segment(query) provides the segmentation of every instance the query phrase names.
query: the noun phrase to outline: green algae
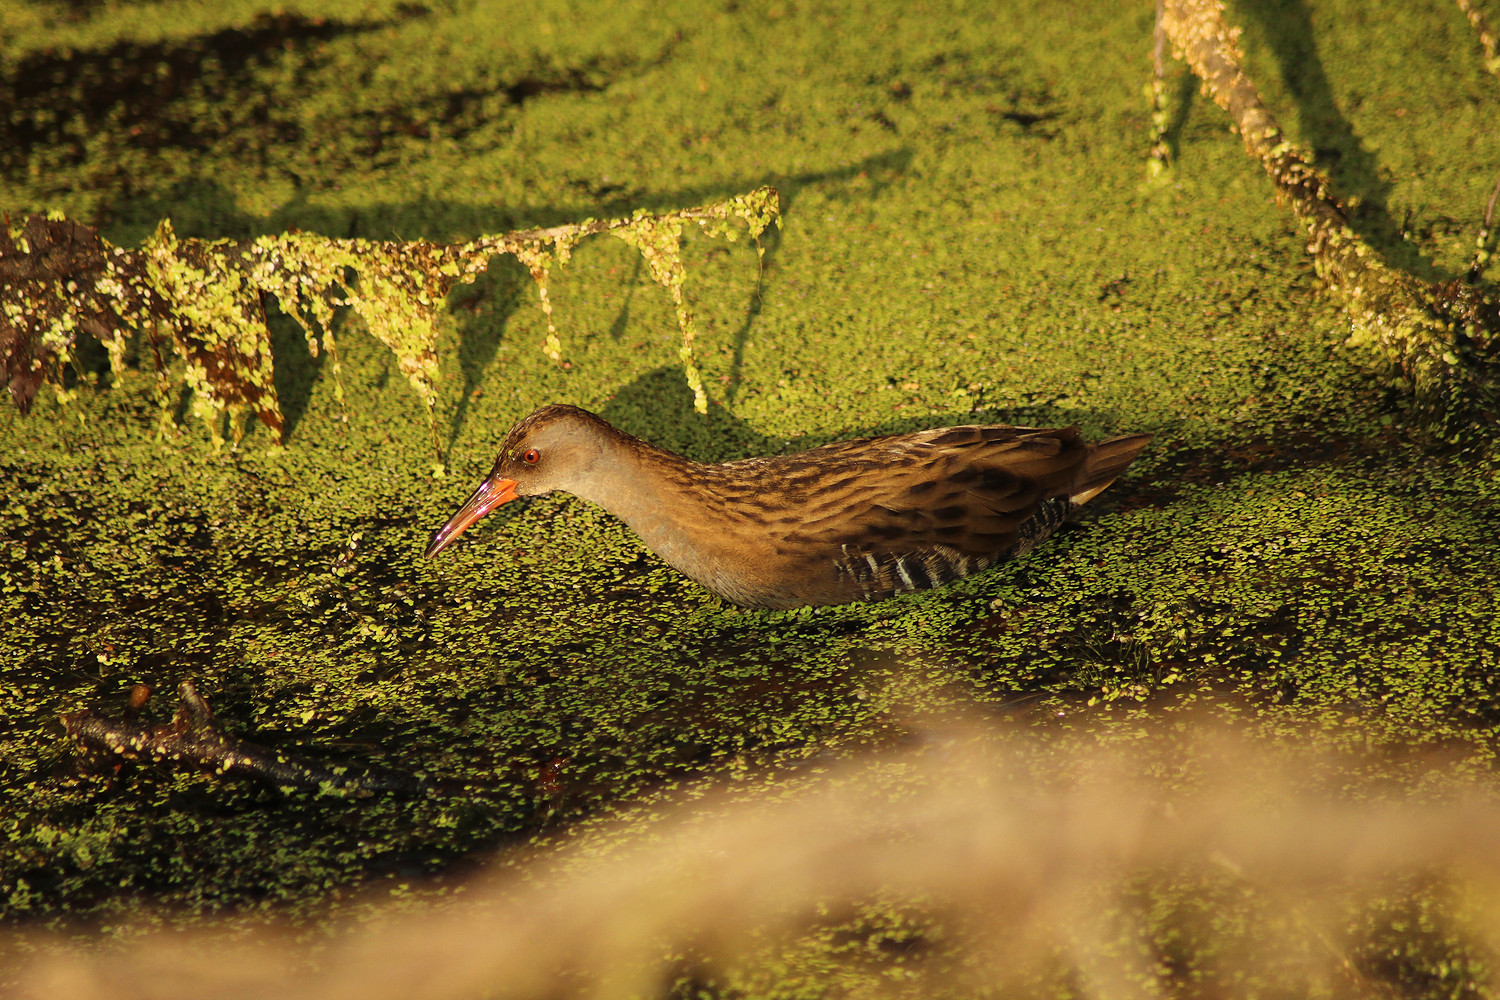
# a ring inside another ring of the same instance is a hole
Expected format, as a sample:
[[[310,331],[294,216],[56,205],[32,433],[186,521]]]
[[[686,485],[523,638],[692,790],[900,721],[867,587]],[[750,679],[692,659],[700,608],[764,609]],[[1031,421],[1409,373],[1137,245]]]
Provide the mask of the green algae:
[[[545,6],[532,17],[327,3],[249,61],[188,79],[156,114],[202,124],[196,141],[144,143],[126,106],[37,144],[0,187],[12,216],[53,206],[133,246],[167,213],[183,238],[272,238],[291,227],[344,239],[449,239],[699,204],[770,182],[783,190],[783,225],[763,235],[763,273],[735,247],[685,226],[677,253],[690,282],[706,417],[681,380],[679,314],[637,251],[614,239],[580,242],[546,285],[570,368],[536,350],[556,328],[515,261],[494,261],[430,333],[443,386],[432,409],[454,476],[433,475],[429,427],[397,358],[371,339],[339,336],[336,359],[306,356],[301,328],[270,326],[288,444],[252,425],[235,452],[214,452],[211,430],[183,422],[156,442],[156,382],[146,342],[73,361],[72,385],[98,383],[64,408],[44,395],[29,420],[0,415],[6,494],[0,508],[0,683],[11,707],[0,735],[0,894],[11,922],[97,921],[119,935],[205,913],[325,915],[352,907],[358,890],[437,897],[491,849],[587,834],[701,776],[769,775],[901,741],[924,719],[977,711],[1015,721],[1042,760],[1061,741],[1131,742],[1143,733],[1224,716],[1268,739],[1342,749],[1412,785],[1431,780],[1395,748],[1442,748],[1455,784],[1486,775],[1495,757],[1499,461],[1487,440],[1436,441],[1343,350],[1296,233],[1216,112],[1190,97],[1181,109],[1177,163],[1160,186],[1144,187],[1150,5],[1137,12],[1014,4],[998,26],[992,9],[740,7],[594,13]],[[419,555],[516,417],[548,401],[578,402],[641,435],[706,461],[791,450],[847,436],[977,420],[1081,424],[1090,436],[1153,430],[1159,438],[1134,469],[1041,553],[941,591],[875,604],[778,615],[730,609],[660,564],[616,521],[582,502],[557,496],[494,514],[437,562]],[[1322,83],[1283,79],[1275,43],[1250,18],[1246,57],[1295,140],[1338,155],[1333,178],[1365,196],[1366,239],[1448,276],[1460,272],[1499,149],[1475,96],[1491,94],[1458,12],[1434,4],[1393,12],[1389,31],[1350,3],[1315,4]],[[133,682],[164,689],[192,675],[232,733],[275,746],[473,781],[472,797],[413,801],[280,792],[166,768],[79,769],[55,719],[64,710],[116,707]],[[202,44],[262,8],[160,4],[10,35],[5,66],[47,55],[81,76],[116,44]],[[815,983],[824,946],[913,936],[912,916],[880,910],[858,938],[829,933],[784,961],[784,983]],[[1163,934],[1192,923],[1188,891],[1161,903]],[[1405,237],[1379,233],[1411,212]]]
[[[285,426],[277,397],[265,304],[270,297],[302,328],[311,355],[328,351],[338,402],[345,403],[333,329],[340,310],[348,306],[367,332],[395,353],[402,372],[423,403],[431,427],[438,384],[436,336],[444,302],[455,283],[472,282],[497,253],[511,253],[527,267],[537,287],[548,330],[543,352],[556,363],[563,363],[547,282],[552,266],[566,264],[576,243],[592,233],[612,233],[640,251],[655,279],[671,292],[683,338],[679,354],[699,413],[706,412],[706,399],[692,349],[698,330],[683,287],[686,277],[679,252],[684,219],[721,238],[735,232],[731,220],[741,220],[756,240],[780,212],[775,189],[764,187],[718,203],[673,213],[636,212],[629,218],[486,236],[458,244],[325,239],[298,233],[259,237],[252,241],[179,241],[169,220],[163,220],[138,253],[114,248],[86,227],[32,217],[0,247],[0,259],[18,278],[5,290],[3,334],[13,397],[24,415],[43,378],[51,379],[64,402],[72,393],[60,385],[60,368],[73,360],[81,330],[90,333],[109,350],[112,372],[120,374],[125,329],[144,332],[152,344],[165,423],[172,373],[162,358],[158,332],[165,326],[185,364],[182,381],[216,445],[222,444],[219,427],[226,415],[238,444],[243,410],[250,410],[279,437]],[[434,451],[441,455],[434,426]]]

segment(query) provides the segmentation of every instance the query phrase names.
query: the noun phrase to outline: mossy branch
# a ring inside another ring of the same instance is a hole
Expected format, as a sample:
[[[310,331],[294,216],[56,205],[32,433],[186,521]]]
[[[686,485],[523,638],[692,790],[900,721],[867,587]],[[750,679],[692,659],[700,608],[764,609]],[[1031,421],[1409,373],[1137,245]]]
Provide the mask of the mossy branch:
[[[1349,226],[1346,211],[1325,175],[1313,166],[1311,153],[1288,141],[1243,68],[1243,56],[1237,45],[1240,30],[1227,25],[1220,0],[1164,0],[1160,22],[1178,57],[1185,60],[1215,102],[1228,112],[1249,154],[1260,161],[1280,195],[1303,224],[1318,274],[1351,319],[1350,343],[1375,349],[1388,360],[1400,383],[1412,389],[1420,401],[1436,403],[1444,414],[1493,412],[1493,408],[1457,404],[1488,400],[1494,395],[1493,374],[1497,363],[1500,304],[1492,293],[1459,279],[1434,284],[1388,266]]]
[[[574,246],[585,237],[612,231],[643,253],[653,276],[673,297],[683,338],[682,359],[700,411],[706,411],[706,398],[692,352],[697,327],[684,292],[686,273],[679,251],[682,224],[691,220],[713,237],[736,239],[742,226],[755,239],[780,215],[777,192],[767,187],[721,202],[683,210],[485,236],[458,244],[335,239],[296,232],[235,241],[179,240],[166,220],[138,251],[111,246],[90,227],[66,219],[33,216],[0,232],[0,359],[14,401],[26,413],[43,380],[61,386],[61,367],[71,359],[80,333],[104,343],[117,375],[122,367],[127,330],[145,336],[155,359],[164,413],[170,385],[163,348],[169,341],[185,364],[184,383],[194,391],[194,411],[205,418],[217,442],[220,417],[228,412],[236,439],[241,432],[240,413],[251,412],[280,438],[284,424],[276,396],[264,303],[269,295],[304,329],[311,354],[327,349],[336,381],[340,375],[332,332],[338,309],[351,308],[368,331],[392,351],[432,422],[438,382],[437,329],[445,298],[455,283],[472,281],[497,254],[511,253],[527,267],[536,283],[549,331],[543,350],[557,362],[562,355],[547,284],[552,267],[566,264]]]
[[[1500,39],[1489,23],[1483,12],[1474,4],[1473,0],[1457,0],[1458,5],[1475,31],[1483,51],[1486,69],[1500,79]]]

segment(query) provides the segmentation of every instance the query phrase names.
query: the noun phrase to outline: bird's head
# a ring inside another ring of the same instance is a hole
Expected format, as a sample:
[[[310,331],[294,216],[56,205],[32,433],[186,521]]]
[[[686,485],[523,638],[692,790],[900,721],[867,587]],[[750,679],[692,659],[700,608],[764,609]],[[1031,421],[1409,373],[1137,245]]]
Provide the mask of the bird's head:
[[[558,490],[588,495],[610,436],[624,437],[600,417],[573,405],[552,405],[538,409],[517,423],[507,434],[492,469],[473,494],[434,535],[424,554],[432,558],[475,522],[503,504],[520,497],[539,496]]]

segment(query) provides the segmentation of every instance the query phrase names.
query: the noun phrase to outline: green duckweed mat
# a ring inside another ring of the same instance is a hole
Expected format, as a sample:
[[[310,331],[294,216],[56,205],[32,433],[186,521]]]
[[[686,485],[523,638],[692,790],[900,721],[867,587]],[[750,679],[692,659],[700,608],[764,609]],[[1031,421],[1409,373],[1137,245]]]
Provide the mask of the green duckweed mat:
[[[70,372],[71,402],[44,388],[31,416],[0,412],[0,917],[14,928],[88,927],[116,936],[214,914],[319,920],[375,896],[439,896],[492,853],[542,845],[687,781],[834,761],[901,742],[915,716],[1019,719],[1036,743],[1119,742],[1221,716],[1271,741],[1313,741],[1340,752],[1442,751],[1454,781],[1488,781],[1500,739],[1500,455],[1485,435],[1431,431],[1363,355],[1341,347],[1342,320],[1320,293],[1298,231],[1220,112],[1173,66],[1174,170],[1148,184],[1152,4],[672,3],[161,2],[63,5],[5,0],[0,65],[12,112],[0,126],[0,208],[64,213],[131,247],[169,216],[179,236],[212,239],[299,230],[339,237],[442,240],[699,204],[775,184],[783,221],[755,246],[690,236],[684,250],[710,412],[697,415],[681,372],[673,303],[618,240],[586,240],[550,283],[565,365],[543,355],[546,326],[529,275],[509,258],[453,293],[441,339],[436,434],[390,354],[352,328],[339,339],[345,403],[293,324],[272,318],[286,445],[253,426],[236,448],[216,449],[183,400],[163,435],[150,360],[133,344],[122,376],[86,353]],[[742,612],[680,578],[599,508],[560,494],[496,512],[435,561],[421,558],[428,536],[470,492],[511,422],[546,402],[576,402],[638,435],[705,461],[781,452],[847,437],[970,422],[1081,425],[1089,437],[1148,430],[1158,437],[1131,472],[1039,553],[938,592],[802,613]],[[1395,263],[1431,279],[1463,273],[1500,156],[1499,89],[1460,10],[1449,3],[1264,0],[1235,6],[1251,72],[1283,123],[1358,204],[1354,226]],[[151,684],[158,716],[183,678],[194,680],[230,734],[288,751],[471,782],[474,794],[418,799],[286,791],[170,765],[80,766],[57,717],[86,707],[116,713],[132,684]],[[1389,976],[1402,996],[1484,978],[1465,965],[1420,978],[1415,958]],[[815,942],[790,951],[799,996],[819,967]]]

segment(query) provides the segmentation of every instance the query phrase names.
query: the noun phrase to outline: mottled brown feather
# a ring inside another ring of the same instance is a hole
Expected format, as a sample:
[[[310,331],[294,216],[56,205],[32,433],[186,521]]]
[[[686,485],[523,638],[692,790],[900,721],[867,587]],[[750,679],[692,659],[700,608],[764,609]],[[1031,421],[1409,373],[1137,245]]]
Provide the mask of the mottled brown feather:
[[[490,480],[515,480],[518,496],[568,489],[620,515],[671,565],[727,599],[748,606],[783,607],[879,599],[899,592],[938,586],[1029,551],[1051,534],[1068,514],[1106,488],[1144,448],[1151,435],[1123,436],[1091,446],[1082,441],[1075,426],[1057,429],[985,425],[963,426],[839,442],[792,455],[710,464],[694,462],[619,431],[591,413],[567,405],[542,408],[519,422],[506,437]],[[530,448],[543,456],[533,466],[521,458]]]

